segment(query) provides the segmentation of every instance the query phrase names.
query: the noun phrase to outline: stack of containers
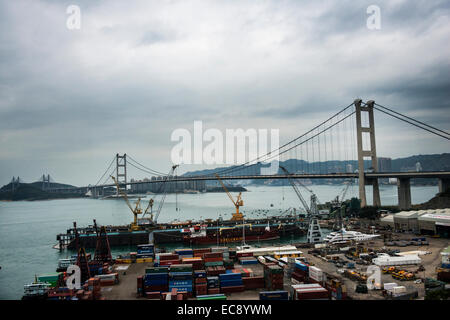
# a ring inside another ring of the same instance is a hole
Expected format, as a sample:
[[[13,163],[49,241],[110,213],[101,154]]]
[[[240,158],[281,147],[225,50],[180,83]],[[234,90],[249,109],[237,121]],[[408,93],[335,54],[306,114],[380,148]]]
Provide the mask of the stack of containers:
[[[191,249],[176,249],[175,248],[174,253],[179,255],[179,258],[192,258],[193,256],[193,250]]]
[[[244,291],[244,287],[242,279],[241,273],[227,273],[223,274],[219,275],[220,288],[220,292],[222,293],[226,293],[239,292]]]
[[[205,267],[218,266],[223,266],[223,256],[222,252],[212,252],[208,253],[204,253],[203,256]]]
[[[203,259],[200,257],[183,257],[182,260],[182,264],[192,264],[194,270],[198,270],[203,269],[204,265],[203,263]]]
[[[225,269],[223,266],[223,256],[222,252],[212,252],[208,253],[203,253],[204,266],[205,266],[207,273],[207,275],[212,276],[216,276],[220,274],[225,273]]]
[[[209,253],[211,252],[211,248],[199,248],[197,249],[193,249],[193,256],[195,257],[199,257],[203,258],[203,254],[205,253]]]
[[[328,290],[327,290],[320,285],[316,283],[311,283],[313,284],[302,284],[292,285],[292,289],[293,295],[292,293],[293,300],[329,300],[329,295],[330,297]]]
[[[202,270],[196,270],[198,271],[194,271],[195,286],[195,290],[196,296],[202,295],[206,295],[208,293],[207,286],[206,271]]]
[[[173,265],[170,267],[169,280],[169,290],[175,289],[179,292],[187,292],[189,296],[192,296],[193,286],[193,274],[192,265],[186,264],[182,264],[178,265]]]
[[[224,257],[223,264],[225,269],[228,270],[233,269],[234,267],[234,261],[230,259],[225,259]]]
[[[247,290],[263,288],[265,287],[265,283],[263,275],[259,277],[242,277],[243,285],[244,285],[244,289]]]
[[[290,277],[300,282],[305,282],[308,277],[309,271],[308,265],[304,264],[300,262],[296,262],[295,265],[294,269]]]
[[[322,283],[324,279],[324,275],[322,270],[314,266],[310,266],[308,269],[309,269],[309,282],[312,283]]]
[[[253,257],[240,257],[239,260],[239,264],[244,265],[254,264],[258,264],[258,260],[255,257],[251,256]]]
[[[288,300],[289,298],[288,292],[286,291],[267,291],[263,292],[260,292],[259,295],[260,300]]]
[[[137,279],[137,294],[140,298],[141,297],[144,295],[144,276],[138,276]]]
[[[266,288],[272,291],[277,290],[281,290],[285,287],[283,285],[283,281],[284,275],[283,270],[280,266],[274,265],[269,265],[264,269],[264,273]]]
[[[152,244],[143,244],[137,246],[137,259],[145,259],[141,262],[153,262],[154,254],[154,245]]]
[[[179,254],[169,253],[158,253],[160,254],[156,254],[155,265],[156,266],[169,266],[173,264],[180,264]]]
[[[117,284],[119,281],[119,274],[117,273],[111,273],[107,274],[97,275],[97,278],[99,278],[100,284],[102,286],[109,286]]]
[[[86,298],[81,298],[84,300],[96,300],[100,298],[101,294],[101,290],[100,279],[97,277],[91,277],[93,278],[89,278],[87,282],[88,286],[87,288],[88,288],[87,292],[91,292],[91,294],[88,293],[88,297],[87,295]],[[85,291],[85,296],[86,294],[86,289]],[[92,295],[92,299],[91,297]]]
[[[236,250],[230,250],[228,251],[229,253],[229,259],[233,261],[236,260],[237,252]]]
[[[213,277],[208,276],[207,279],[207,284],[208,294],[215,294],[220,292],[219,283],[219,277],[217,276],[211,276]]]
[[[168,268],[159,267],[146,268],[146,273],[143,280],[144,284],[143,292],[147,295],[147,292],[155,292],[168,291],[169,288],[168,283],[169,276],[168,275]]]
[[[248,268],[238,268],[234,269],[225,271],[228,273],[239,273],[243,276],[241,277],[250,277],[254,274],[253,273],[252,269]]]
[[[212,247],[211,250],[211,252],[217,252],[222,253],[222,257],[225,259],[229,259],[229,248],[227,247]]]

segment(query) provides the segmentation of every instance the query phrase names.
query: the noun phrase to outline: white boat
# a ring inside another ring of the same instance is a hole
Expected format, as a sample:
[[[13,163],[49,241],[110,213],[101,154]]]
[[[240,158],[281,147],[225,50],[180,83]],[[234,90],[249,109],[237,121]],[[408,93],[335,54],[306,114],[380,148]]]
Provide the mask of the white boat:
[[[366,241],[380,236],[381,235],[375,234],[365,234],[360,232],[354,231],[349,231],[344,228],[340,230],[335,232],[332,232],[325,237],[324,241],[327,243],[346,243],[352,241]]]
[[[30,284],[24,285],[24,295],[22,299],[23,299],[44,298],[51,286],[51,284],[49,283],[32,283]]]

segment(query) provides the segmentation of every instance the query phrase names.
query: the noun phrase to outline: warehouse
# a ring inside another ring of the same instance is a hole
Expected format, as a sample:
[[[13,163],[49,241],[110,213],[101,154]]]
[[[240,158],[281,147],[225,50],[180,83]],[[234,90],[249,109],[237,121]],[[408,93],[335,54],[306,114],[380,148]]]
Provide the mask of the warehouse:
[[[441,209],[437,210],[431,210],[424,214],[418,217],[418,226],[421,234],[425,234],[438,235],[442,237],[448,238],[450,235],[450,209]]]
[[[394,220],[394,229],[397,231],[407,231],[416,232],[419,230],[418,223],[418,218],[422,215],[427,213],[427,211],[425,210],[421,210],[417,211],[403,211],[395,214],[393,218]]]
[[[392,229],[394,229],[394,215],[390,214],[380,219],[380,224],[381,226],[390,227]]]

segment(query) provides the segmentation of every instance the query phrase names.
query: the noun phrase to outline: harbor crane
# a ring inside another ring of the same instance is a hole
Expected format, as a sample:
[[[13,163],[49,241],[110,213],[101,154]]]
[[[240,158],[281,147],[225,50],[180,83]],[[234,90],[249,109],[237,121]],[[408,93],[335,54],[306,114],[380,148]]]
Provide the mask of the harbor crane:
[[[134,220],[131,224],[130,229],[131,231],[135,231],[140,230],[138,223],[138,215],[142,213],[142,209],[140,205],[141,199],[142,198],[138,198],[137,202],[135,203],[135,207],[133,208],[128,199],[128,197],[126,193],[121,190],[118,182],[114,176],[111,176],[117,188],[117,189],[124,199],[127,205],[130,209],[132,212],[134,216]]]
[[[307,240],[308,243],[317,243],[322,241],[322,234],[318,220],[318,216],[317,197],[314,193],[299,181],[295,181],[290,177],[291,175],[288,170],[284,166],[280,166],[283,172],[287,175],[288,179],[296,194],[306,211],[309,217]],[[309,207],[298,188],[297,183],[299,184],[311,193],[311,203]]]
[[[157,225],[157,220],[159,216],[167,194],[166,190],[166,186],[167,182],[172,176],[174,172],[178,165],[173,165],[168,175],[164,179],[161,184],[159,191],[163,192],[162,198],[156,211],[156,215],[153,215],[153,209],[154,199],[152,198],[150,199],[148,204],[143,214],[141,204],[141,198],[139,198],[135,204],[135,208],[132,207],[128,199],[126,192],[121,191],[118,183],[115,177],[111,176],[119,192],[123,197],[127,205],[132,212],[134,216],[134,220],[131,224],[130,228],[133,232],[141,229],[138,222],[138,215],[142,214],[143,217],[147,213],[150,208],[150,216],[149,221],[150,225]]]
[[[236,209],[236,211],[237,212],[233,213],[231,220],[234,221],[242,221],[243,219],[243,215],[244,214],[240,213],[239,208],[244,205],[243,201],[241,197],[241,191],[239,194],[236,200],[234,200],[232,196],[221,179],[220,178],[218,174],[215,174],[216,177],[221,184],[223,188],[227,194],[230,199],[233,203]]]

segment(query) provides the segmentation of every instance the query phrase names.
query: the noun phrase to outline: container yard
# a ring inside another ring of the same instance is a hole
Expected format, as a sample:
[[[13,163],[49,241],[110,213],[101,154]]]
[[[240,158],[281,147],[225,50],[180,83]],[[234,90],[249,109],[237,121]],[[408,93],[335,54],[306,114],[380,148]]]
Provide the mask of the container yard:
[[[400,300],[423,299],[449,290],[448,240],[429,237],[426,245],[418,247],[412,245],[404,247],[387,246],[383,240],[377,239],[362,243],[350,243],[346,245],[324,244],[304,244],[298,247],[291,245],[267,247],[252,247],[247,245],[234,247],[218,246],[206,248],[186,248],[174,249],[166,252],[152,244],[138,245],[135,252],[108,259],[108,248],[99,248],[93,258],[82,250],[71,261],[76,260],[82,272],[90,271],[81,277],[85,280],[80,289],[70,290],[65,285],[69,275],[67,271],[37,275],[35,283],[26,286],[24,299],[75,300],[387,300]],[[367,268],[371,265],[379,266],[381,282],[371,281],[372,272]],[[407,242],[407,235],[401,235],[399,241]],[[105,238],[99,237],[98,241],[105,244]]]

